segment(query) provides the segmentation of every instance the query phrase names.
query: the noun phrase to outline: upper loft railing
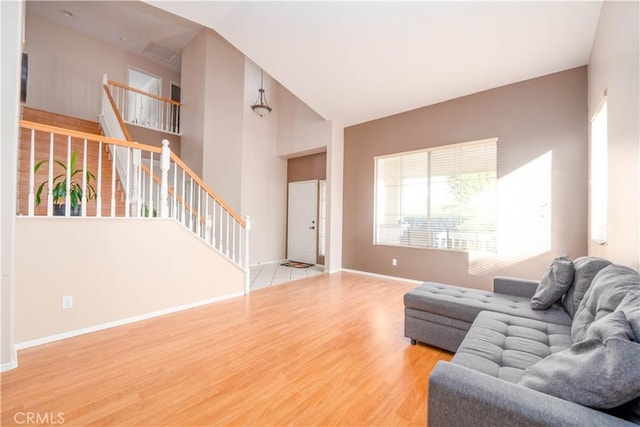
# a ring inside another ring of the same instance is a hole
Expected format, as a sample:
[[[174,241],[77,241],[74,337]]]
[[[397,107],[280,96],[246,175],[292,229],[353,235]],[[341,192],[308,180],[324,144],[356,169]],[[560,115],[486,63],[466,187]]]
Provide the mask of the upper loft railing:
[[[168,133],[181,135],[180,123],[181,103],[176,101],[131,87],[121,83],[109,80],[105,74],[102,84],[106,84],[114,100],[117,109],[126,123],[132,124]]]
[[[29,170],[28,183],[20,183],[20,191],[28,192],[26,217],[90,217],[159,218],[174,218],[209,245],[245,270],[245,291],[249,293],[248,266],[249,233],[248,218],[243,218],[230,207],[197,176],[179,157],[172,153],[165,139],[162,148],[119,139],[60,128],[22,120],[20,124],[25,155],[19,166]],[[116,170],[116,161],[109,161],[110,152],[119,152],[124,156],[125,181],[121,183]]]

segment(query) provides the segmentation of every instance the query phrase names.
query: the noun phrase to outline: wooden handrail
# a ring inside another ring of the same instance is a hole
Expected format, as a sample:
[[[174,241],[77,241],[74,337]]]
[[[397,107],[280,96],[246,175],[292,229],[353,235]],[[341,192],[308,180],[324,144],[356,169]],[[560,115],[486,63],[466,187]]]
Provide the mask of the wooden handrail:
[[[130,134],[126,125],[120,113],[116,103],[107,84],[103,84],[103,88],[111,105],[114,112],[127,141],[134,141]]]
[[[201,179],[195,173],[192,169],[188,166],[173,152],[171,152],[171,158],[177,166],[178,165],[194,180],[230,215],[244,228],[246,228],[246,221],[226,203]],[[107,85],[103,84],[104,88],[110,102],[122,129],[128,140],[132,140],[126,125],[120,113]],[[142,164],[142,170],[151,176],[150,170],[146,165]],[[108,82],[120,87],[128,88],[127,86],[108,80]],[[199,217],[199,213],[195,212],[189,207],[190,212],[194,215]],[[160,182],[158,177],[154,173],[153,178],[156,182]],[[169,187],[169,193],[174,195],[173,190]],[[179,200],[186,206],[187,207],[186,201]]]
[[[118,87],[143,95],[166,102],[170,103],[177,106],[181,106],[182,105],[179,101],[175,101],[168,98],[163,97],[147,92],[131,87],[121,83],[110,80],[108,80],[108,84]]]
[[[193,172],[191,168],[184,163],[175,153],[171,152],[171,159],[178,165],[183,168],[188,175],[194,180],[230,215],[239,223],[245,228],[246,224],[245,220],[232,208],[226,203],[201,179]]]
[[[21,128],[29,129],[77,138],[95,142],[101,142],[134,149],[139,149],[156,153],[161,153],[163,148],[139,143],[134,141],[127,141],[100,135],[93,134],[49,125],[42,124],[21,119],[19,123]]]

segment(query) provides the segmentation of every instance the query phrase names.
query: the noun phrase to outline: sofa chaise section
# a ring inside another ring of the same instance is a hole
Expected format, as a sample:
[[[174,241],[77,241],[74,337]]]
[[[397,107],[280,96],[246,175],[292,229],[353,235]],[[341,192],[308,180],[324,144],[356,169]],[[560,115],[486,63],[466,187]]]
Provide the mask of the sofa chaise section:
[[[502,277],[495,277],[494,282],[494,292],[482,291],[427,281],[404,295],[405,312],[405,336],[410,338],[412,343],[421,342],[455,352],[463,340],[472,324],[480,312],[485,310],[528,318],[561,325],[571,325],[571,318],[558,302],[546,310],[532,310],[529,300],[534,293],[539,282],[531,280]]]

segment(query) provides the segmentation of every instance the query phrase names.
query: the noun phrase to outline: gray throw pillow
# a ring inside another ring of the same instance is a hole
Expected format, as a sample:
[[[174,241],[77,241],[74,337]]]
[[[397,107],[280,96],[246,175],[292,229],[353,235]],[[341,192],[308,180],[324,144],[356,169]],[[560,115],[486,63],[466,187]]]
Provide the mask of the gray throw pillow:
[[[574,269],[573,264],[569,256],[565,255],[555,259],[547,270],[538,286],[534,295],[531,299],[531,307],[535,310],[543,310],[548,308],[565,294],[573,282],[574,274]]]
[[[622,311],[616,311],[593,323],[589,328],[587,339],[573,344],[569,349],[552,354],[526,369],[520,379],[519,384],[532,389],[586,406],[602,409],[608,409],[617,407],[640,397],[640,370],[637,365],[640,358],[640,344],[632,340],[634,335]]]
[[[574,318],[581,302],[585,294],[589,288],[593,279],[599,271],[612,263],[607,260],[589,256],[576,258],[573,262],[575,270],[573,284],[562,298],[562,303],[563,307],[570,317]]]

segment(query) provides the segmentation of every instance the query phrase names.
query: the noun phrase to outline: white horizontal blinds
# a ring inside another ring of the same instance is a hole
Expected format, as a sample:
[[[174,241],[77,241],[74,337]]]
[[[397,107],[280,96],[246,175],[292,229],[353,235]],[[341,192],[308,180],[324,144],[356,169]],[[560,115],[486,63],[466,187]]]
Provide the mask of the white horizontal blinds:
[[[493,140],[483,142],[458,145],[433,151],[431,163],[432,168],[431,205],[430,222],[432,235],[435,241],[433,247],[437,247],[466,250],[479,250],[496,252],[497,182],[497,142]]]
[[[496,201],[497,140],[493,139],[377,158],[376,163],[376,210],[375,243],[419,247],[445,248],[495,251],[496,233]]]
[[[591,122],[591,151],[590,155],[591,205],[591,239],[600,244],[604,244],[607,240],[607,208],[608,198],[607,194],[608,180],[608,158],[607,147],[608,143],[607,126],[607,103],[605,94]]]
[[[396,245],[409,245],[408,225],[410,221],[423,215],[427,206],[428,192],[428,152],[419,152],[376,159],[376,170],[377,174],[376,183],[376,243]]]

